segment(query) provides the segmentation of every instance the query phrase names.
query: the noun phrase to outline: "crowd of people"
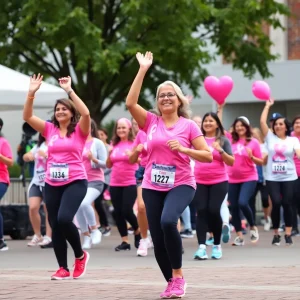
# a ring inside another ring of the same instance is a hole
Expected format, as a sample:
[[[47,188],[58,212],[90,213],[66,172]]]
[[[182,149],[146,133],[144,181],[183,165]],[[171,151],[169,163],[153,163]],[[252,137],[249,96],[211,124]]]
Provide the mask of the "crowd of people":
[[[70,77],[59,78],[59,83],[71,99],[61,99],[56,101],[53,118],[45,122],[33,114],[33,104],[36,92],[42,84],[43,77],[39,74],[31,77],[28,95],[24,106],[23,119],[39,133],[39,143],[22,158],[27,162],[35,161],[34,175],[28,189],[30,207],[29,216],[35,234],[27,246],[40,246],[44,248],[53,248],[59,268],[50,278],[54,280],[84,277],[90,256],[87,250],[101,242],[103,236],[109,236],[111,231],[103,201],[105,193],[109,192],[115,221],[120,237],[120,244],[114,248],[119,252],[131,249],[128,227],[132,229],[137,256],[147,256],[149,248],[154,247],[155,258],[167,284],[166,289],[159,296],[164,299],[184,297],[186,289],[182,266],[182,238],[192,238],[196,233],[198,242],[194,256],[196,260],[208,260],[207,246],[211,246],[211,259],[222,259],[221,242],[229,243],[232,231],[236,233],[232,246],[245,246],[245,223],[249,226],[249,238],[251,243],[259,242],[259,233],[256,224],[256,195],[260,191],[264,216],[264,230],[274,229],[272,244],[279,247],[281,240],[280,232],[284,231],[285,244],[289,246],[293,244],[292,236],[298,234],[298,214],[300,210],[299,190],[300,186],[300,116],[295,117],[291,125],[286,118],[275,112],[268,121],[270,107],[275,103],[272,99],[267,101],[260,118],[260,128],[252,128],[249,119],[244,116],[237,117],[227,131],[222,124],[222,117],[225,104],[218,106],[218,111],[191,118],[188,99],[177,84],[171,81],[166,81],[157,87],[155,109],[147,111],[137,103],[145,76],[153,61],[152,52],[144,53],[137,53],[136,57],[139,64],[139,69],[126,98],[126,105],[133,119],[121,118],[116,123],[110,144],[105,129],[98,129],[96,123],[91,119],[88,108],[72,89]],[[0,200],[5,193],[9,184],[8,167],[13,163],[11,150],[5,137],[0,137]],[[74,251],[75,263],[72,275],[67,263],[67,241]],[[39,211],[41,204],[45,204],[46,234],[42,237]],[[7,250],[8,246],[3,238],[3,221],[0,213],[0,251]],[[137,212],[133,209],[137,203]]]

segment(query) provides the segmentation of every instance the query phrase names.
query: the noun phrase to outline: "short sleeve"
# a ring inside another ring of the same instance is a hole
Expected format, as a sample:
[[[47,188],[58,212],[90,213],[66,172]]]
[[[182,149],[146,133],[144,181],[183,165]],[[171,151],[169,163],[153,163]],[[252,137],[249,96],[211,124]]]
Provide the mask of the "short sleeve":
[[[49,122],[45,122],[45,126],[44,130],[42,134],[43,138],[44,136],[46,140],[48,140],[50,136],[50,134],[55,125],[54,124]]]
[[[200,136],[204,136],[203,135],[199,127],[195,122],[191,121],[190,122],[190,141],[191,141]]]
[[[271,139],[275,138],[274,137],[274,133],[269,129],[267,134],[265,138],[265,141],[268,145],[270,143]]]
[[[296,150],[300,149],[300,143],[297,137],[295,137],[293,138],[294,142],[294,145],[293,149]]]
[[[86,140],[89,134],[87,134],[83,133],[80,127],[79,121],[76,125],[75,130],[76,135],[78,135],[81,139]]]
[[[38,147],[37,145],[36,145],[30,150],[30,154],[31,152],[34,157],[37,151]]]
[[[222,136],[223,143],[223,147],[222,147],[225,152],[229,155],[233,155],[232,150],[231,144],[228,138],[224,136],[223,138]]]
[[[147,133],[148,129],[153,122],[158,120],[158,116],[157,116],[154,114],[150,112],[147,112],[146,121],[144,127],[140,129]]]
[[[257,158],[262,158],[261,148],[259,143],[258,140],[254,139],[252,139],[253,147],[252,152],[253,156],[255,156]]]
[[[268,152],[266,143],[260,145],[261,149],[261,153],[264,154],[268,154]]]
[[[1,147],[1,154],[6,157],[12,159],[12,151],[10,146],[7,140],[4,139]]]

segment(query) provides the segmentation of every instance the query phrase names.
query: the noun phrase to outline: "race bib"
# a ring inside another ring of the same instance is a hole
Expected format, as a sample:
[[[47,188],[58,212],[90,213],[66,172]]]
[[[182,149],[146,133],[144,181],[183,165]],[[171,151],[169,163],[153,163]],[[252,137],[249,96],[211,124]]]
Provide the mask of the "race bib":
[[[276,174],[281,173],[279,174],[283,174],[287,173],[287,162],[272,162],[272,172]]]
[[[38,169],[37,174],[37,175],[39,183],[44,183],[46,174],[45,175],[45,170],[41,170],[39,171]]]
[[[50,180],[53,181],[59,182],[66,181],[69,179],[69,168],[68,164],[54,163],[53,163],[50,168]]]
[[[174,185],[175,180],[176,168],[175,166],[170,166],[155,164],[152,165],[151,176],[151,181],[153,185],[155,185],[167,188],[172,188]]]

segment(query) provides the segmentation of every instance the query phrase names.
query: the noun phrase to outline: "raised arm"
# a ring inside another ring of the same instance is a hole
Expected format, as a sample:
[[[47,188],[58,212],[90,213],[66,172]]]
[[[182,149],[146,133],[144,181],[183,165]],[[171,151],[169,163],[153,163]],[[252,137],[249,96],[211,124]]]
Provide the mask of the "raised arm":
[[[269,112],[270,107],[274,104],[274,100],[272,99],[268,100],[270,101],[266,101],[266,103],[261,115],[260,122],[261,129],[264,136],[265,137],[267,136],[269,129],[267,122],[267,120]]]
[[[42,75],[38,74],[38,76],[34,75],[30,78],[30,82],[29,89],[26,101],[24,105],[23,114],[23,118],[25,122],[26,122],[33,128],[37,131],[41,133],[43,133],[45,126],[45,121],[33,115],[33,103],[35,96],[36,91],[39,89],[42,83],[43,77]]]
[[[131,114],[138,124],[140,128],[143,128],[145,125],[147,115],[147,111],[138,104],[138,100],[144,78],[153,61],[153,56],[151,52],[146,52],[146,54],[137,53],[136,56],[140,66],[139,70],[132,84],[126,99],[126,106]]]
[[[62,88],[66,91],[74,103],[81,117],[79,121],[79,125],[81,130],[84,134],[88,135],[88,134],[90,130],[90,124],[91,122],[89,109],[87,107],[84,103],[71,88],[71,77],[69,76],[65,77],[59,78],[59,83]]]
[[[218,104],[217,107],[217,114],[222,124],[223,111],[224,105],[225,107],[225,102],[222,104]]]

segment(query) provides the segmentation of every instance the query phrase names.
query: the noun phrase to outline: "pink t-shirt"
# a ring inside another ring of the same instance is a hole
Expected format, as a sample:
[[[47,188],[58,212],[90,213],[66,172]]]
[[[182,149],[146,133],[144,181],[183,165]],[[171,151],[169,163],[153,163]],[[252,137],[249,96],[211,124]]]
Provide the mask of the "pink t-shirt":
[[[145,125],[143,129],[147,134],[147,150],[148,154],[142,187],[144,188],[162,191],[168,191],[174,187],[182,185],[188,185],[196,188],[195,178],[190,165],[190,157],[187,155],[176,151],[172,151],[166,143],[170,140],[178,140],[183,147],[192,148],[192,140],[202,135],[201,131],[194,121],[181,117],[179,118],[178,122],[171,127],[167,128],[164,123],[161,117],[148,112]]]
[[[147,162],[147,136],[145,132],[141,130],[139,130],[134,141],[133,147],[135,148],[136,147],[140,144],[143,144],[144,146],[144,147],[139,157],[140,157],[141,161],[140,162],[140,166],[145,167]]]
[[[120,141],[117,145],[113,146],[113,149],[110,156],[110,159],[112,163],[111,173],[110,186],[125,186],[136,185],[135,172],[138,168],[138,164],[129,164],[129,158],[126,152],[132,150],[133,146],[133,141]]]
[[[8,158],[12,159],[12,151],[10,146],[8,142],[5,138],[1,137],[0,138],[0,154]],[[0,182],[10,184],[10,180],[9,176],[8,167],[4,163],[0,162]]]
[[[300,176],[300,160],[298,159],[296,153],[294,156],[294,161],[296,169],[297,175],[299,178]],[[295,134],[294,130],[291,134],[291,136],[296,137],[297,137],[300,142],[300,136],[295,135]]]
[[[256,166],[249,156],[246,148],[251,148],[253,156],[258,158],[262,158],[261,150],[260,145],[258,139],[252,138],[250,142],[246,143],[245,139],[239,139],[237,142],[233,143],[231,138],[232,151],[235,158],[234,166],[227,166],[227,168],[229,179],[229,183],[239,183],[251,181],[258,181],[258,175]]]
[[[220,183],[226,181],[228,181],[228,176],[226,166],[224,162],[220,153],[212,147],[212,144],[216,141],[215,137],[209,138],[210,137],[205,137],[205,139],[213,155],[213,160],[211,163],[207,163],[196,161],[195,162],[194,172],[195,178],[197,183],[201,184],[210,185]]]
[[[88,158],[88,154],[91,150],[91,145],[92,147],[93,140],[89,140],[91,141],[86,142],[84,147],[83,154],[83,164],[85,168],[87,174],[88,182],[95,181],[100,181],[104,182],[104,173],[103,169],[99,168],[94,168],[93,169],[91,160]]]
[[[79,124],[76,125],[75,130],[70,137],[61,137],[59,128],[52,123],[46,122],[45,125],[45,129],[42,135],[45,137],[48,142],[48,155],[46,177],[45,182],[50,185],[55,186],[60,186],[65,185],[73,181],[87,179],[86,172],[82,162],[82,155],[84,146],[88,135],[85,135],[81,130]]]

